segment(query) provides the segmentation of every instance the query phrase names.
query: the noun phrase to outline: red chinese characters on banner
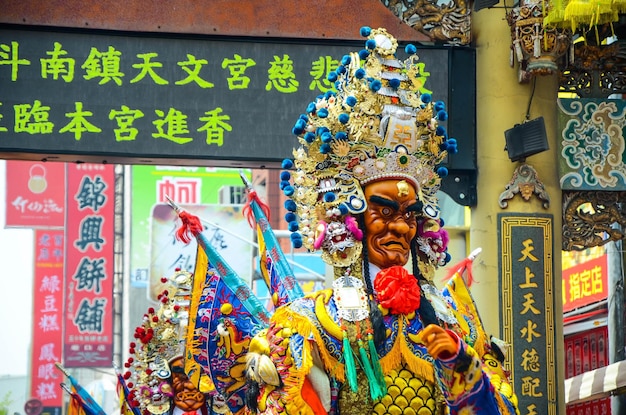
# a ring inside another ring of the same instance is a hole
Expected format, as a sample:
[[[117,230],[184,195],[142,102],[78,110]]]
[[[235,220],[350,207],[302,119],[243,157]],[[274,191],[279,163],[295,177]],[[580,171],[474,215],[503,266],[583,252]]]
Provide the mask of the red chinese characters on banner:
[[[606,299],[608,294],[607,269],[607,263],[606,254],[564,270],[563,271],[562,289],[563,297],[563,311],[565,312]]]
[[[58,386],[62,376],[55,367],[55,363],[61,361],[63,336],[62,332],[63,292],[64,234],[63,230],[36,230],[35,235],[35,254],[33,308],[33,324],[31,368],[31,396],[41,401],[44,407],[61,407],[63,402],[62,393]]]
[[[64,163],[38,162],[6,160],[6,227],[51,228],[63,228],[65,217],[65,168]]]
[[[67,178],[66,258],[66,281],[64,361],[64,367],[109,367],[113,357],[113,292],[115,177],[113,165],[82,164],[68,165]]]

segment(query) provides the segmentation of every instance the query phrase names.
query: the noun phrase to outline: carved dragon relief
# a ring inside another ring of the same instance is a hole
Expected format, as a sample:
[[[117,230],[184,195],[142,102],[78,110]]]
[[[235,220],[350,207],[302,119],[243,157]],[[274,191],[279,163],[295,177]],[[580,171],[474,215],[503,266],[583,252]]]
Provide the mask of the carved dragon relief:
[[[588,35],[590,39],[584,42],[579,42],[574,45],[573,55],[562,66],[560,73],[560,91],[576,93],[579,97],[606,97],[612,94],[626,92],[626,43],[623,36],[625,30],[623,25],[605,25],[600,28],[600,39],[616,35],[618,40],[610,44],[604,44],[598,45],[594,44],[596,32],[591,30]]]
[[[612,241],[618,241],[626,238],[623,230],[626,226],[626,206],[622,203],[626,198],[626,192],[617,191],[613,192],[607,191],[563,191],[563,250],[581,250],[596,246],[601,246]]]
[[[614,93],[624,93],[626,89],[626,43],[622,40],[609,45],[584,45],[576,46],[574,58],[560,74],[560,91],[573,92],[583,97],[607,96]]]
[[[469,2],[465,0],[450,0],[445,2],[434,0],[381,0],[384,5],[409,26],[427,35],[434,42],[443,42],[467,45],[471,43],[471,23]]]

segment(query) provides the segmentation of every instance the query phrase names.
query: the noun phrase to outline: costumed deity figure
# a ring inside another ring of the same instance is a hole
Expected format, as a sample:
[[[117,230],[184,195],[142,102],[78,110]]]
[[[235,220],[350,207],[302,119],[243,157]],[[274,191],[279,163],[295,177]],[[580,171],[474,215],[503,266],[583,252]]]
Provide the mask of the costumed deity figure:
[[[486,336],[461,277],[440,292],[431,281],[435,269],[451,260],[446,248],[448,237],[440,217],[436,193],[447,170],[439,165],[447,154],[456,152],[456,140],[449,138],[441,122],[448,118],[444,103],[422,92],[424,78],[419,69],[415,46],[407,45],[405,61],[396,57],[397,42],[386,30],[363,27],[360,32],[366,39],[364,50],[345,56],[331,77],[338,90],[317,97],[295,123],[293,131],[301,143],[292,160],[284,160],[281,187],[289,198],[285,204],[293,246],[322,251],[322,258],[335,269],[333,287],[294,300],[276,309],[268,327],[252,338],[247,358],[247,405],[254,414],[515,414],[517,401],[501,364],[505,350],[500,341]],[[411,273],[404,267],[412,261]]]
[[[171,278],[161,278],[162,283],[167,283],[166,287],[158,297],[160,303],[158,308],[150,307],[143,317],[142,324],[135,329],[135,340],[129,344],[129,358],[124,364],[125,371],[122,376],[127,383],[129,394],[126,398],[128,405],[135,414],[148,415],[207,414],[206,396],[198,390],[196,386],[190,382],[184,370],[184,362],[182,354],[185,350],[184,342],[187,326],[192,280],[193,275],[185,271],[177,271]]]

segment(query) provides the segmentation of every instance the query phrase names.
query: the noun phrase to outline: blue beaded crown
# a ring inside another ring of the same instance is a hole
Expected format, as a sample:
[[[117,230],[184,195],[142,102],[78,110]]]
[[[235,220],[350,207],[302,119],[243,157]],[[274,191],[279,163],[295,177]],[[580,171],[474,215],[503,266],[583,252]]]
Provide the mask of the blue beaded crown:
[[[301,146],[293,152],[294,158],[283,162],[281,189],[290,198],[285,205],[289,212],[286,217],[295,247],[303,246],[311,250],[318,249],[317,228],[319,221],[328,222],[330,218],[362,213],[367,206],[362,189],[365,184],[378,180],[394,178],[405,180],[413,185],[423,206],[422,216],[438,221],[439,211],[436,194],[442,177],[448,173],[446,167],[438,167],[448,154],[456,152],[456,139],[448,139],[446,129],[439,123],[448,119],[443,101],[433,102],[430,93],[421,93],[425,78],[421,72],[415,45],[409,45],[404,49],[408,57],[402,61],[396,57],[397,40],[384,29],[371,29],[365,26],[360,32],[366,39],[364,50],[344,56],[339,66],[329,77],[335,84],[336,91],[330,91],[311,102],[295,123],[293,130]],[[347,265],[360,257],[360,241],[354,240],[352,254],[344,255],[344,259],[338,263],[327,256],[325,260],[334,265]],[[436,266],[442,260],[435,255],[428,260]]]

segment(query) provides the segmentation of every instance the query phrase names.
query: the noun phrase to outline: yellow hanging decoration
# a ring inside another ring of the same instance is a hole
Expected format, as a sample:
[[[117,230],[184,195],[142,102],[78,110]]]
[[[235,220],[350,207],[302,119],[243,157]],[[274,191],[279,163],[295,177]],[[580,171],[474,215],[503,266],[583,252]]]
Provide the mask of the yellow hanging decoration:
[[[565,21],[565,5],[563,0],[555,0],[551,1],[548,1],[548,5],[544,8],[548,11],[544,14],[544,26],[551,25],[562,26]]]
[[[570,0],[565,7],[564,12],[564,17],[565,21],[570,23],[572,31],[576,31],[577,27],[581,24],[589,27],[593,27],[604,24],[618,21],[620,9],[624,8],[624,0],[617,2],[613,0]]]
[[[574,32],[581,26],[597,29],[597,25],[610,24],[618,21],[620,13],[626,12],[626,0],[548,0],[546,8],[547,12],[543,22],[545,26],[550,25],[570,29]]]

